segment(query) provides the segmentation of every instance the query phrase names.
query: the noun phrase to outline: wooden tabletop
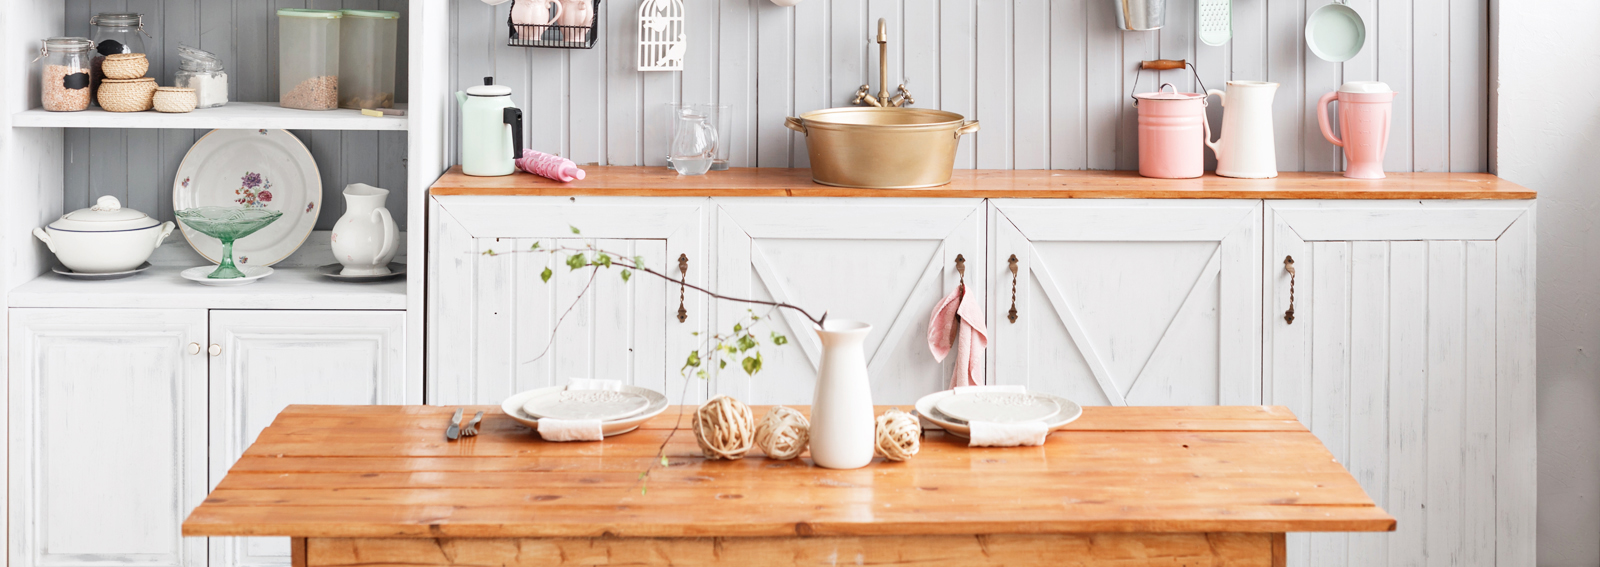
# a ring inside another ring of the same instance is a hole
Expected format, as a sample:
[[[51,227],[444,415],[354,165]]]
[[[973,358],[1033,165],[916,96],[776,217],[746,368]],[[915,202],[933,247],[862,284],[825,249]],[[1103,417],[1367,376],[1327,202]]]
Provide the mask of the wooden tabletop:
[[[905,463],[875,462],[859,470],[830,470],[812,466],[808,459],[777,461],[754,456],[734,462],[701,459],[686,415],[667,446],[668,466],[653,468],[646,483],[639,480],[679,419],[677,406],[633,432],[594,443],[548,443],[492,406],[466,408],[487,410],[479,436],[447,443],[442,432],[454,408],[422,406],[291,406],[278,416],[182,526],[186,536],[409,537],[663,537],[1140,532],[1391,531],[1396,526],[1314,436],[1283,407],[1086,408],[1084,416],[1037,448],[967,448],[965,441],[930,429],[917,456]]]
[[[430,188],[434,195],[612,196],[669,196],[730,197],[734,196],[1008,198],[1315,199],[1534,199],[1535,192],[1487,173],[1389,173],[1386,180],[1350,180],[1335,172],[1309,173],[1286,172],[1273,179],[1250,180],[1219,177],[1209,173],[1198,179],[1175,180],[1146,178],[1133,171],[1034,170],[956,170],[950,184],[925,189],[865,189],[833,187],[812,183],[809,169],[765,168],[738,168],[696,176],[680,176],[663,167],[586,166],[587,178],[566,184],[524,173],[495,177],[467,176],[455,165]]]

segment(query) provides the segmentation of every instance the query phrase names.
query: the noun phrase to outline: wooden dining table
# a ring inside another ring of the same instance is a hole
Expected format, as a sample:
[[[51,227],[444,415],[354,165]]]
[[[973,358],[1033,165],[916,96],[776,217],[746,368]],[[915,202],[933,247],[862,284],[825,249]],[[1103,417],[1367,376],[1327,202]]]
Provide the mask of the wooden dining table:
[[[1037,447],[971,448],[964,439],[927,428],[918,454],[906,462],[875,461],[863,469],[833,470],[814,466],[808,459],[769,460],[756,451],[738,461],[703,459],[689,427],[693,408],[672,407],[634,431],[597,442],[550,443],[491,406],[465,408],[487,412],[477,436],[449,442],[443,435],[454,406],[299,406],[284,409],[183,524],[185,536],[289,536],[295,567],[472,566],[646,566],[915,565],[1113,566],[1174,565],[1283,566],[1287,532],[1393,531],[1396,520],[1377,506],[1317,438],[1283,407],[1088,407],[1079,419]]]

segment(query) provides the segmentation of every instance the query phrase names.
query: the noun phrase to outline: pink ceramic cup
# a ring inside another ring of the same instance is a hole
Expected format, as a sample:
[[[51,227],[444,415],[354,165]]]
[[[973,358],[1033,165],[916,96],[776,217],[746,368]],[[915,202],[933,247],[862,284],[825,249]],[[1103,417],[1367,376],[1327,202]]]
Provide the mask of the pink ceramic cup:
[[[1383,167],[1392,114],[1392,103],[1396,93],[1383,83],[1368,81],[1348,82],[1337,91],[1323,95],[1318,102],[1318,120],[1323,135],[1331,143],[1344,149],[1347,162],[1345,177],[1359,179],[1382,179],[1386,177]],[[1327,104],[1336,100],[1339,104],[1339,136],[1331,130]]]

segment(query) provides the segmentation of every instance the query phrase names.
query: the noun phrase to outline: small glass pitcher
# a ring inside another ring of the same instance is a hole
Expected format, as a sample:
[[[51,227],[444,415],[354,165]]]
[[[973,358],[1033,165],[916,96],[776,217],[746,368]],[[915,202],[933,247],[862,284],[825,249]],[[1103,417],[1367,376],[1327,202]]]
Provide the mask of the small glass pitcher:
[[[717,131],[702,114],[682,113],[677,116],[676,132],[670,150],[673,168],[681,175],[703,175],[710,169],[714,160],[717,146]]]

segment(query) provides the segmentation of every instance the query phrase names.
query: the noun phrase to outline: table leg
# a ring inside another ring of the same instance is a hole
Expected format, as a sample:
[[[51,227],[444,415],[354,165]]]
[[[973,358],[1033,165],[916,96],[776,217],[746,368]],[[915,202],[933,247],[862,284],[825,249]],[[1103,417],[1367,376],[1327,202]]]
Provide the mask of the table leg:
[[[804,566],[844,564],[898,565],[943,562],[953,565],[1036,567],[1134,567],[1142,565],[1226,565],[1232,567],[1285,567],[1285,539],[1283,533],[1105,533],[1101,534],[1012,534],[978,535],[763,537],[708,538],[534,538],[500,539],[456,538],[426,539],[353,539],[315,538],[297,541],[295,567],[547,567],[612,565],[693,567]]]
[[[307,567],[307,538],[291,538],[290,542],[291,546],[291,567]]]

